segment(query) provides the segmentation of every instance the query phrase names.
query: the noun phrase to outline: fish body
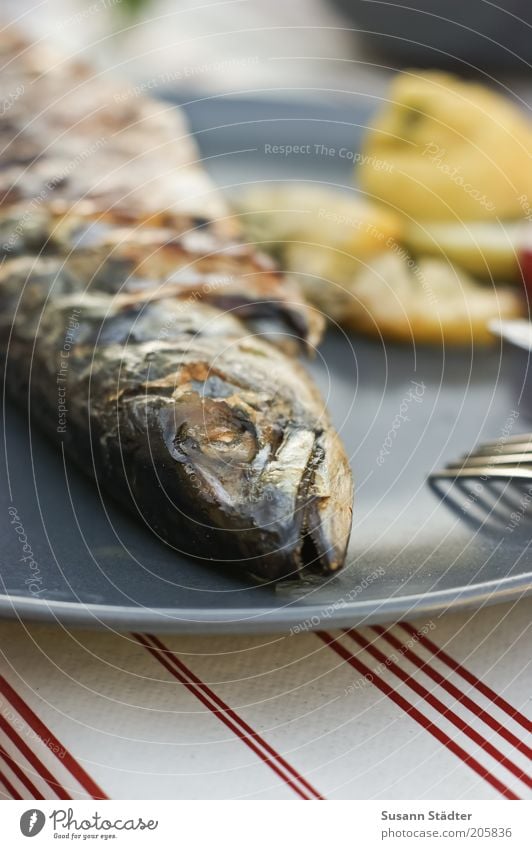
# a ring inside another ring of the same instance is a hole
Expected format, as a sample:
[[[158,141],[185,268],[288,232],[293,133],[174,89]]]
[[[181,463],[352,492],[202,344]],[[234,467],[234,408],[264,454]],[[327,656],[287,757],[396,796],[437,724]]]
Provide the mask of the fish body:
[[[5,255],[0,271],[0,348],[6,360],[7,387],[18,400],[31,406],[31,415],[100,485],[137,515],[164,543],[187,555],[233,565],[260,578],[276,580],[311,570],[327,574],[338,570],[344,562],[351,524],[352,482],[347,458],[314,384],[292,354],[296,346],[313,347],[318,341],[324,321],[270,262],[239,240],[221,202],[198,165],[194,147],[178,116],[172,134],[167,106],[135,103],[126,117],[109,109],[107,89],[93,80],[85,67],[67,75],[41,69],[45,60],[27,47],[22,58],[17,41],[10,72],[28,92],[13,106],[10,132],[25,140],[21,155],[12,141],[1,156],[3,192],[0,203],[0,231]],[[94,155],[90,168],[66,169],[107,122],[115,134]],[[71,117],[64,104],[56,110],[51,95],[73,102],[68,82],[89,90],[94,119],[89,121],[76,100]],[[148,199],[139,191],[129,157],[140,150],[139,171],[156,190]],[[149,146],[150,126],[157,141],[168,146],[162,172]],[[171,161],[179,162],[178,189],[165,184],[165,166]],[[32,107],[39,98],[50,104],[28,129]],[[67,176],[43,192],[43,181],[62,170]],[[197,178],[205,190],[204,198],[190,195]],[[49,157],[46,141],[63,132]],[[122,171],[117,183],[110,165]],[[36,196],[43,199],[27,215]]]

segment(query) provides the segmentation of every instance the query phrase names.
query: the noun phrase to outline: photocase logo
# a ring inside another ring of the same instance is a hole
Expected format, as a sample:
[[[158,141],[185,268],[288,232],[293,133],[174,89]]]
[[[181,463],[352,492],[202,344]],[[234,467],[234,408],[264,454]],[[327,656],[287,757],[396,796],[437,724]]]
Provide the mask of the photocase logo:
[[[20,829],[23,835],[27,837],[33,837],[40,833],[46,821],[45,814],[41,811],[37,809],[30,809],[22,814],[20,821]]]

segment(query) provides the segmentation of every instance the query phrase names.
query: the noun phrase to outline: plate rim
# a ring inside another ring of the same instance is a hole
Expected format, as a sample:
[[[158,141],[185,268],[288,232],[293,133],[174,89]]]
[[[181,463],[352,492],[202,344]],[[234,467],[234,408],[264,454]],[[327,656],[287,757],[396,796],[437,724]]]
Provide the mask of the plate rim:
[[[386,597],[378,606],[371,599],[346,605],[329,615],[324,613],[333,603],[315,604],[301,610],[301,616],[295,619],[294,608],[289,605],[279,608],[246,608],[235,608],[209,612],[201,608],[183,608],[183,618],[178,618],[179,607],[153,609],[100,604],[28,598],[4,593],[0,595],[0,619],[34,622],[59,623],[99,630],[111,628],[121,631],[127,631],[147,628],[157,633],[194,634],[226,634],[295,633],[317,631],[324,628],[362,627],[372,624],[419,618],[435,612],[440,616],[469,609],[504,603],[532,596],[532,571],[518,575],[430,593]],[[405,615],[405,602],[412,601]]]

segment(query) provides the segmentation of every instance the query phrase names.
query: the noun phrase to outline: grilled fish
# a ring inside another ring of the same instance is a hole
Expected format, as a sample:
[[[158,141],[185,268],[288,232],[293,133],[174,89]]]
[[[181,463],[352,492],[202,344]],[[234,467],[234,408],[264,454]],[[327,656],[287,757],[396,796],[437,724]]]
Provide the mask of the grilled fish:
[[[317,343],[323,325],[320,317],[271,263],[240,242],[220,200],[199,168],[192,141],[163,105],[137,100],[127,116],[111,109],[107,92],[86,68],[47,72],[40,51],[4,37],[0,50],[25,92],[9,113],[9,141],[0,159],[3,176],[0,221],[5,257],[0,270],[0,347],[5,357],[7,387],[20,401],[29,398],[34,417],[103,488],[135,512],[163,541],[188,555],[233,564],[261,578],[275,580],[310,570],[329,574],[343,565],[351,524],[352,482],[346,455],[313,382],[292,355],[294,340],[310,348]],[[71,170],[63,182],[43,183],[50,173],[60,174],[107,122],[117,136],[94,154],[89,174]],[[159,140],[158,109],[165,114],[167,158],[181,162],[177,185],[168,188],[149,141],[151,129]],[[138,149],[153,192],[148,203],[136,186],[130,159]],[[53,105],[53,97],[72,101],[69,85],[78,90],[74,114]],[[122,182],[110,181],[102,193],[98,181],[119,164]],[[88,85],[94,121],[79,104],[79,91]],[[191,197],[190,187],[199,177],[205,196]],[[53,149],[53,163],[46,152],[55,134],[65,136]],[[47,104],[29,130],[36,101]],[[29,216],[24,214],[36,196],[42,198]],[[129,128],[137,121],[145,122],[143,134]],[[128,186],[135,190],[126,204],[123,197]],[[14,138],[24,141],[21,155]]]

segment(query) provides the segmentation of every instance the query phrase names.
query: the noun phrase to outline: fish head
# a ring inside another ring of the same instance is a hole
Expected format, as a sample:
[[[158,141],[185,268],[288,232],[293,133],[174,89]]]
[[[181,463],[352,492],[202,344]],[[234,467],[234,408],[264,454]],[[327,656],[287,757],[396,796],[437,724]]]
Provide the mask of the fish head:
[[[288,578],[311,572],[330,574],[340,568],[344,562],[351,524],[352,491],[351,474],[342,445],[328,421],[315,415],[316,396],[300,392],[310,409],[287,395],[281,382],[262,380],[249,363],[246,385],[235,385],[230,367],[223,370],[196,363],[179,374],[180,384],[174,391],[170,402],[159,409],[159,419],[165,445],[174,462],[173,471],[179,477],[168,484],[177,495],[176,505],[186,516],[187,526],[196,528],[190,546],[217,552],[220,560],[228,560],[263,579]]]

